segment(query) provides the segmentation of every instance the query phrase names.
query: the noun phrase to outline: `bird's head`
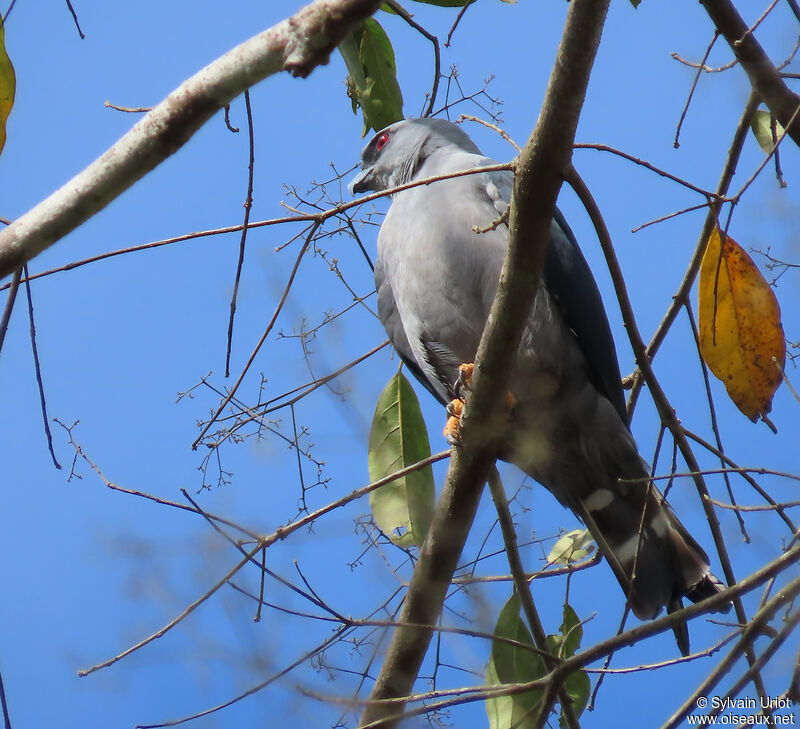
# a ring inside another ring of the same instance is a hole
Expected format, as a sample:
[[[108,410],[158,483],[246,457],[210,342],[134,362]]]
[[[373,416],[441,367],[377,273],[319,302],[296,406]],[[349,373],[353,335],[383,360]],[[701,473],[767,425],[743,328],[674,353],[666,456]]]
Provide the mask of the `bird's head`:
[[[396,122],[379,131],[363,149],[361,170],[348,186],[353,194],[384,190],[410,182],[427,158],[437,150],[443,147],[451,146],[463,151],[480,154],[480,150],[461,128],[446,120],[434,118],[418,118]]]

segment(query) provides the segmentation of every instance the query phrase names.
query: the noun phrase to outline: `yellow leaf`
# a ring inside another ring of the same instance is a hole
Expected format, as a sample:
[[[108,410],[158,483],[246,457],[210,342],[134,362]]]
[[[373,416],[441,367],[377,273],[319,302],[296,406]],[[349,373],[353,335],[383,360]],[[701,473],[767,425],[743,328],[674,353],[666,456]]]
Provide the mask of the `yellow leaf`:
[[[13,104],[15,92],[15,76],[13,67],[5,49],[4,42],[4,28],[0,25],[0,153],[5,145],[6,134],[5,125]]]
[[[700,269],[699,298],[699,333],[701,354],[709,368],[725,385],[729,395],[738,408],[753,422],[769,413],[773,396],[782,378],[781,373],[785,358],[785,344],[779,305],[773,291],[747,253],[730,236],[722,243],[720,231],[716,227],[711,233]]]

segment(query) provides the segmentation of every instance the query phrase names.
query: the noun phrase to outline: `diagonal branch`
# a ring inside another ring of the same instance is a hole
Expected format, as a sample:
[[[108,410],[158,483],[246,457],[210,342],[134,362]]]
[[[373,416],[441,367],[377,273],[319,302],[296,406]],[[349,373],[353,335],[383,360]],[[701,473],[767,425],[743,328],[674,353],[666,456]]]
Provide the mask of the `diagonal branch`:
[[[542,109],[536,127],[517,161],[509,225],[509,246],[496,295],[478,351],[471,391],[461,425],[461,446],[453,449],[450,467],[437,508],[408,589],[398,627],[394,633],[386,657],[361,720],[362,725],[374,723],[386,728],[395,726],[420,669],[457,562],[468,535],[490,467],[494,461],[496,444],[484,436],[492,432],[497,405],[503,401],[521,335],[542,271],[552,216],[564,169],[569,165],[576,127],[609,3],[605,0],[572,0]]]
[[[800,122],[792,119],[793,115],[800,105],[800,96],[791,90],[786,84],[780,73],[730,0],[700,0],[718,31],[722,34],[748,76],[753,90],[764,102],[778,121],[783,125],[796,144],[800,145]]]
[[[294,15],[239,45],[194,75],[169,95],[98,159],[44,201],[0,232],[0,277],[4,277],[83,223],[186,143],[200,127],[234,98],[261,80],[281,71],[287,71],[294,76],[307,77],[316,66],[327,63],[331,52],[353,24],[371,15],[379,7],[379,0],[315,0]]]

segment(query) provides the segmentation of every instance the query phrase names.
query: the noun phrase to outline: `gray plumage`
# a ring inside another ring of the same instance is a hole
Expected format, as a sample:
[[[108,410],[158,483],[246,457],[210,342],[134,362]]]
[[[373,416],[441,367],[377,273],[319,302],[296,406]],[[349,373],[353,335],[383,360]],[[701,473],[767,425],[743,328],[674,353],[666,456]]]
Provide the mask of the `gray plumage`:
[[[522,338],[510,387],[515,399],[511,426],[501,454],[550,490],[587,525],[640,618],[652,618],[665,606],[676,610],[684,595],[695,601],[718,592],[722,585],[709,571],[708,558],[665,503],[651,482],[628,427],[615,348],[600,295],[588,266],[563,216],[556,210],[542,279]],[[505,223],[481,233],[503,214],[511,197],[512,173],[491,171],[416,187],[395,194],[378,236],[378,258],[375,268],[379,315],[396,350],[421,383],[442,403],[454,399],[459,364],[473,362],[495,293],[507,245],[508,231]],[[459,127],[441,119],[414,119],[397,122],[375,135],[362,154],[362,170],[350,185],[354,192],[386,189],[420,179],[494,164]],[[640,479],[632,484],[618,479]]]

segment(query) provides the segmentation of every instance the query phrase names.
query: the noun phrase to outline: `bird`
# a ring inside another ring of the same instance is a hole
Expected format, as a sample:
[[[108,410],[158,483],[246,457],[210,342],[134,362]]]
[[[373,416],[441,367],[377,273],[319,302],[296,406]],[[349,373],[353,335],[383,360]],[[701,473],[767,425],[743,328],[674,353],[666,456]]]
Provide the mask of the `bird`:
[[[509,424],[500,449],[500,458],[515,464],[554,495],[586,525],[621,586],[633,613],[642,620],[655,618],[665,606],[670,613],[683,606],[682,597],[696,602],[719,593],[725,586],[711,573],[708,556],[678,519],[651,480],[648,466],[639,454],[629,426],[616,351],[604,306],[594,277],[563,214],[555,208],[543,273],[524,330],[510,379]],[[460,397],[459,367],[473,362],[497,287],[508,242],[507,212],[513,185],[513,172],[489,170],[395,191],[377,237],[378,254],[374,269],[379,317],[399,357],[427,390],[444,405]],[[438,117],[400,120],[377,132],[361,152],[361,168],[349,186],[353,194],[387,190],[420,180],[499,164],[484,155],[461,127]],[[681,652],[688,653],[688,630],[675,630]]]

